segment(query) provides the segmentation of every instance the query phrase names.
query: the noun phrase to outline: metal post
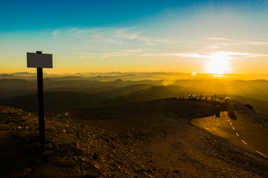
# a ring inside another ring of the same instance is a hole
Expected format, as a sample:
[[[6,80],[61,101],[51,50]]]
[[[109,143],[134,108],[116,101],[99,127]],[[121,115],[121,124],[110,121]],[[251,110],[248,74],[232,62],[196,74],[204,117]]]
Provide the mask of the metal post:
[[[45,146],[45,126],[44,111],[44,107],[43,90],[43,68],[37,68],[37,75],[38,99],[38,105],[39,123],[39,130],[40,138],[41,150],[43,153]],[[42,54],[42,52],[40,51],[35,52],[38,54]]]

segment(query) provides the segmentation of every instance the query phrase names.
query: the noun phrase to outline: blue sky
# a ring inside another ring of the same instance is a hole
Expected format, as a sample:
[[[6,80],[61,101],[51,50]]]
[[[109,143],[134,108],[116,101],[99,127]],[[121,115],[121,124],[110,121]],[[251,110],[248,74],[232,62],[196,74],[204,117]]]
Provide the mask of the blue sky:
[[[228,60],[230,66],[227,72],[242,73],[253,72],[264,72],[268,65],[267,59],[268,53],[268,2],[264,0],[254,0],[235,1],[227,0],[223,1],[217,0],[164,0],[160,1],[154,0],[89,0],[68,0],[64,1],[56,0],[0,0],[0,58],[1,70],[5,72],[12,72],[25,70],[25,52],[40,50],[55,54],[55,72],[104,71],[150,71],[207,72],[206,63],[213,56],[225,56]]]
[[[64,1],[46,0],[10,0],[2,1],[0,8],[1,21],[3,25],[2,31],[32,30],[50,29],[68,27],[84,27],[115,26],[126,25],[132,23],[146,17],[155,15],[167,8],[178,6],[188,7],[191,3],[184,1],[179,3],[174,1],[158,1],[158,2],[151,0],[143,1],[139,0],[135,1],[125,0],[118,0],[114,1],[106,0],[91,0],[87,1],[83,0],[77,0],[73,1],[69,0]]]
[[[216,9],[229,8],[229,7],[238,8],[249,11],[257,12],[260,10],[268,10],[263,7],[268,5],[268,3],[263,0],[234,0],[236,1],[226,0],[222,1],[218,0],[113,0],[64,0],[66,1],[58,0],[1,0],[0,12],[1,26],[0,30],[3,32],[26,30],[36,30],[60,28],[73,27],[89,27],[112,26],[116,26],[129,25],[145,18],[154,16],[168,9],[178,9],[186,11],[187,10],[212,8]]]

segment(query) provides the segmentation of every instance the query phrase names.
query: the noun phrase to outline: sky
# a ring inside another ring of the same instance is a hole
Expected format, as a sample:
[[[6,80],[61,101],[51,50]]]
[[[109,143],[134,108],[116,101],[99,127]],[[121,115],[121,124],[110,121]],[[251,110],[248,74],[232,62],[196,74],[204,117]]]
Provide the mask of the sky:
[[[29,71],[26,66],[26,52],[41,51],[53,54],[54,69],[46,69],[47,72],[58,73],[105,72],[165,72],[230,73],[249,73],[268,74],[268,0],[238,0],[234,1],[228,0],[126,0],[92,0],[88,1],[82,0],[0,0],[0,73],[7,73]]]

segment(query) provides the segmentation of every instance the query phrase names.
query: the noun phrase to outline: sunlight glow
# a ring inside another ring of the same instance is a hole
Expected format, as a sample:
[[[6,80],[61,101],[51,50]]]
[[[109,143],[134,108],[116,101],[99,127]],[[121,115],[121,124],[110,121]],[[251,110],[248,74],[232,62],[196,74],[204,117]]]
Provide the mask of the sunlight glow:
[[[192,72],[192,76],[196,76],[197,74],[197,72]]]
[[[230,67],[229,66],[229,62],[230,56],[229,56],[223,52],[219,52],[211,54],[208,60],[206,65],[207,67],[207,72],[210,73],[218,75],[222,75],[228,71],[229,71]]]

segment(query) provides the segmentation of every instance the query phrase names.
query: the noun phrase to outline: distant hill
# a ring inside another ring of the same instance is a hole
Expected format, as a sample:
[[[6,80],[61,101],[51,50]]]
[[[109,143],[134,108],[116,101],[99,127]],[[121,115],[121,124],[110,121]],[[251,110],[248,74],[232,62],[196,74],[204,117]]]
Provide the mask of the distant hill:
[[[81,119],[91,120],[92,119],[120,119],[124,120],[129,119],[133,119],[144,120],[170,116],[177,118],[188,118],[206,116],[212,115],[216,113],[217,109],[224,110],[223,106],[219,104],[215,105],[216,104],[198,101],[180,100],[176,98],[166,98],[164,99],[159,99],[147,101],[132,102],[121,104],[113,104],[101,106],[92,107],[88,107],[74,108],[71,112],[74,118]]]
[[[268,82],[265,80],[236,80],[214,79],[180,80],[167,81],[163,80],[149,80],[151,74],[130,74],[112,73],[109,79],[109,75],[93,74],[86,76],[81,75],[69,76],[61,76],[45,78],[44,82],[45,92],[46,111],[51,112],[64,111],[72,109],[76,107],[92,107],[92,106],[121,104],[130,102],[147,101],[172,97],[178,97],[182,96],[186,97],[190,94],[201,95],[215,95],[223,97],[228,96],[244,104],[251,104],[258,112],[262,112],[268,114]],[[37,99],[36,94],[36,79],[30,78],[25,79],[14,77],[9,78],[4,78],[0,79],[0,104],[4,104],[21,107],[27,110],[36,111],[36,103]],[[137,79],[143,79],[141,80],[126,80],[123,78],[128,77],[136,78],[134,77],[138,75]],[[154,74],[154,76],[161,75],[168,77],[170,75],[158,74]],[[173,85],[162,85],[170,83]]]

